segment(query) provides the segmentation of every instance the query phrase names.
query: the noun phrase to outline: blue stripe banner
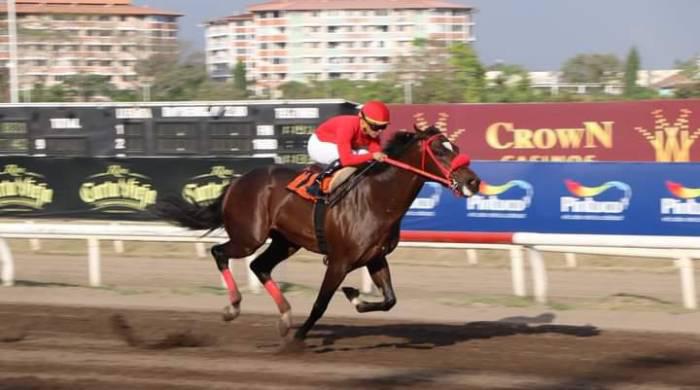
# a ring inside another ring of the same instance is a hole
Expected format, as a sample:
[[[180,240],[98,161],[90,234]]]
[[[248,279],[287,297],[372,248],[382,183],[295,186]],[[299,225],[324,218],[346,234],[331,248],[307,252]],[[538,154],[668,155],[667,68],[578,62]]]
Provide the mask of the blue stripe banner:
[[[533,163],[482,161],[473,163],[473,168],[483,180],[479,194],[467,199],[457,197],[437,183],[426,183],[401,224],[403,230],[444,231],[469,231],[569,233],[700,236],[700,173],[700,163],[551,163],[537,162]]]

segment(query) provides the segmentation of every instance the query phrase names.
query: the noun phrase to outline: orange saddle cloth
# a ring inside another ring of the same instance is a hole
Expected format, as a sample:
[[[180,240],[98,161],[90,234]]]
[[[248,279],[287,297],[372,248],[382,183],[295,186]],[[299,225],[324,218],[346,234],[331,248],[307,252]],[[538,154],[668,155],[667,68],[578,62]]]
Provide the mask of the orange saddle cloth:
[[[303,169],[287,186],[290,191],[294,192],[303,198],[311,201],[316,202],[319,198],[308,193],[307,189],[313,184],[316,178],[321,172],[321,168],[313,165]],[[330,192],[332,177],[326,177],[322,183],[322,192],[326,194]]]

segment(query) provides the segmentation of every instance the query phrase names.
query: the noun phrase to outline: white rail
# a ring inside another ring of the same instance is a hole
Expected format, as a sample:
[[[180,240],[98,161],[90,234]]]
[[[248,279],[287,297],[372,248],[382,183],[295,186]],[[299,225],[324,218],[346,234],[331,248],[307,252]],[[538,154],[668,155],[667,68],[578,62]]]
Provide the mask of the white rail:
[[[681,287],[684,306],[689,309],[697,309],[697,298],[693,259],[700,258],[700,239],[689,237],[587,235],[524,233],[514,233],[511,244],[487,244],[476,242],[399,242],[401,247],[453,249],[493,249],[508,250],[510,254],[513,292],[518,296],[525,296],[525,263],[522,248],[526,249],[532,274],[533,295],[538,302],[545,303],[547,299],[548,282],[545,263],[540,252],[567,252],[567,263],[571,266],[575,264],[574,253],[661,258],[675,259],[680,272]],[[2,266],[1,278],[3,286],[12,286],[14,282],[14,262],[11,250],[5,239],[13,238],[28,239],[86,239],[88,248],[89,272],[89,284],[98,287],[101,283],[101,263],[99,245],[99,240],[122,241],[182,242],[196,242],[199,255],[205,254],[203,244],[224,242],[227,238],[222,230],[203,237],[204,231],[194,231],[163,224],[124,224],[120,225],[99,223],[33,223],[0,223],[0,262]],[[259,291],[260,286],[252,272],[248,272],[248,283],[253,291]],[[368,274],[363,272],[362,291],[371,291],[371,281]],[[475,253],[468,253],[471,264],[477,261]],[[253,255],[246,260],[252,261]]]

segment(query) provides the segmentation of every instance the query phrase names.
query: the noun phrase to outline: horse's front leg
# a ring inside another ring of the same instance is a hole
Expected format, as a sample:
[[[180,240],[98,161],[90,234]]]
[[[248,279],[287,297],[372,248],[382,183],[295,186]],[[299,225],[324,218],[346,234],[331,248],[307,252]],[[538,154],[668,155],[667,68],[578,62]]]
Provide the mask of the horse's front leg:
[[[370,261],[367,266],[373,281],[378,288],[382,291],[384,298],[383,302],[367,302],[359,298],[359,290],[349,287],[343,287],[343,291],[350,302],[354,304],[358,312],[362,313],[374,311],[389,311],[396,303],[396,297],[392,286],[390,273],[388,264],[385,256],[380,256]]]
[[[308,333],[315,324],[322,316],[327,308],[328,304],[336,291],[344,279],[347,273],[346,263],[341,259],[330,259],[319,293],[309,316],[302,326],[298,328],[292,341],[288,343],[285,347],[292,351],[303,348],[304,344],[303,342]]]

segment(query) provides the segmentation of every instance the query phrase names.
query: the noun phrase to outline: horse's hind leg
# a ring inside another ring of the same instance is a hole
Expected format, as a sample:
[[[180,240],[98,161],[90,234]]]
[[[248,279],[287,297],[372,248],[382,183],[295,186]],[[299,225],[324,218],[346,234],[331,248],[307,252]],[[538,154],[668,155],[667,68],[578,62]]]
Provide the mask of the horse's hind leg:
[[[355,305],[357,311],[361,313],[375,311],[389,311],[396,303],[396,298],[393,290],[389,268],[388,264],[385,257],[381,256],[370,261],[367,266],[373,281],[378,288],[383,292],[384,300],[381,302],[367,302],[360,299],[358,290],[350,287],[345,287],[342,289],[347,298]]]
[[[273,235],[271,243],[266,250],[251,263],[250,267],[263,285],[276,304],[281,315],[278,325],[279,332],[282,337],[286,336],[292,324],[291,313],[291,307],[277,284],[271,277],[271,272],[275,266],[299,250],[298,246],[292,244],[284,238],[279,235]]]
[[[211,248],[211,253],[215,260],[217,267],[220,272],[228,290],[230,304],[224,308],[223,319],[226,321],[233,321],[240,313],[240,308],[241,296],[234,278],[229,267],[229,258],[235,258],[244,257],[246,254],[236,253],[233,242],[229,241],[223,244],[216,245]]]

